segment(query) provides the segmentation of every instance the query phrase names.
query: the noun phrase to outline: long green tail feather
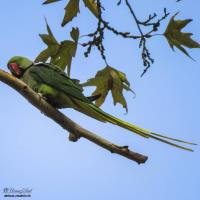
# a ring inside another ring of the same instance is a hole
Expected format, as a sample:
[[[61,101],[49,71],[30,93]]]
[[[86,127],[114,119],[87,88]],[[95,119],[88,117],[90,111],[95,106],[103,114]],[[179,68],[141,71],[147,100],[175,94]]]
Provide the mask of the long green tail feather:
[[[170,137],[161,135],[156,133],[151,132],[151,135],[155,135],[156,136],[165,138],[170,140],[177,141],[178,142],[187,144],[192,145],[198,145],[196,143],[185,141],[179,139],[175,139]]]
[[[192,149],[179,145],[175,143],[171,142],[172,141],[188,144],[191,145],[197,145],[194,143],[185,141],[178,139],[173,138],[159,134],[155,133],[149,131],[134,125],[130,123],[126,122],[111,115],[105,112],[96,106],[92,104],[88,104],[88,103],[82,101],[76,100],[76,105],[79,107],[78,111],[82,112],[87,115],[98,120],[105,122],[109,122],[111,123],[119,126],[135,133],[143,137],[148,138],[152,138],[154,139],[162,142],[175,147],[189,151],[193,151]],[[170,141],[167,140],[172,140]]]
[[[182,146],[178,145],[174,143],[168,141],[160,138],[158,137],[156,137],[152,135],[151,138],[152,138],[165,143],[178,148],[189,151],[193,152],[195,150]],[[184,143],[190,144],[194,144],[192,143],[187,142],[180,140],[174,139],[172,138],[173,141],[179,141],[180,143],[180,141]]]

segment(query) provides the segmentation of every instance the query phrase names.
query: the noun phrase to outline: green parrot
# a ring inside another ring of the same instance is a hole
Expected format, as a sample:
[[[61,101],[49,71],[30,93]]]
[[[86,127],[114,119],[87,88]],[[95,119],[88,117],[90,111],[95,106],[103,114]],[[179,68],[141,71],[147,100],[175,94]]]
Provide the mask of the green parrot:
[[[77,80],[71,79],[58,67],[52,64],[42,63],[36,64],[30,60],[24,57],[19,56],[15,56],[9,60],[7,65],[12,74],[23,81],[31,88],[36,92],[42,95],[43,98],[49,103],[56,108],[72,108],[93,118],[102,122],[109,122],[119,126],[146,138],[152,138],[157,140],[182,149],[190,151],[194,151],[191,148],[184,147],[170,141],[173,141],[194,145],[194,143],[188,142],[151,132],[127,122],[117,118],[105,112],[101,109],[92,103],[92,101],[99,97],[97,96],[87,97],[83,95],[83,90],[81,86]]]

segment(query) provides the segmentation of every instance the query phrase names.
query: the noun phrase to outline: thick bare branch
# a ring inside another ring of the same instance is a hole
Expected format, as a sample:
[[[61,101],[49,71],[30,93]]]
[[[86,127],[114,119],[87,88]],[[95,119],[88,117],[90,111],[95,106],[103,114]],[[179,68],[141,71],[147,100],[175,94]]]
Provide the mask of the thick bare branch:
[[[116,145],[101,137],[83,128],[67,117],[62,113],[53,107],[49,104],[30,88],[23,82],[20,80],[14,77],[8,73],[2,70],[0,70],[0,80],[14,89],[27,99],[30,103],[36,107],[43,113],[54,121],[70,133],[69,138],[70,141],[76,141],[81,137],[83,137],[96,144],[106,149],[112,153],[114,153],[118,154],[138,163],[138,164],[145,163],[148,157],[138,153],[132,152],[134,151],[129,150],[128,146],[120,146]]]

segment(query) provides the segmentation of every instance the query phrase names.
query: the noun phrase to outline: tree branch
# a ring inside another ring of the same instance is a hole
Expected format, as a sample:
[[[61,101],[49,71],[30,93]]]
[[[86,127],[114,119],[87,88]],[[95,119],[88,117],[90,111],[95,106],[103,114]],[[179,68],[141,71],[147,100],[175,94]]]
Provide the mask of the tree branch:
[[[112,153],[114,153],[118,154],[138,163],[138,164],[145,163],[148,157],[134,152],[130,150],[129,150],[128,146],[120,146],[116,145],[101,137],[83,128],[67,117],[62,113],[50,105],[22,81],[18,79],[6,72],[0,69],[0,80],[14,89],[27,99],[31,104],[37,108],[43,113],[54,121],[70,133],[69,138],[69,140],[75,142],[81,137],[83,137],[109,151]]]

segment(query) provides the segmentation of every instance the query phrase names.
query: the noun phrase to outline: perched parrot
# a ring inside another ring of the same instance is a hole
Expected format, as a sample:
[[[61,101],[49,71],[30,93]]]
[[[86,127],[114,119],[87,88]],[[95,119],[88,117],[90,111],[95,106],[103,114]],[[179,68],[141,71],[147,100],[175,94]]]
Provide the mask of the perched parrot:
[[[36,92],[42,95],[46,101],[56,108],[72,108],[93,118],[102,122],[109,122],[119,126],[146,138],[152,138],[157,140],[182,149],[190,151],[194,151],[192,149],[170,142],[173,141],[194,145],[194,143],[184,141],[177,139],[172,138],[151,132],[124,121],[113,116],[105,112],[91,102],[99,96],[89,97],[84,96],[82,87],[77,80],[71,79],[58,67],[52,64],[42,63],[36,64],[30,60],[24,57],[19,56],[15,56],[9,60],[7,65],[12,74],[23,81],[31,88]]]

